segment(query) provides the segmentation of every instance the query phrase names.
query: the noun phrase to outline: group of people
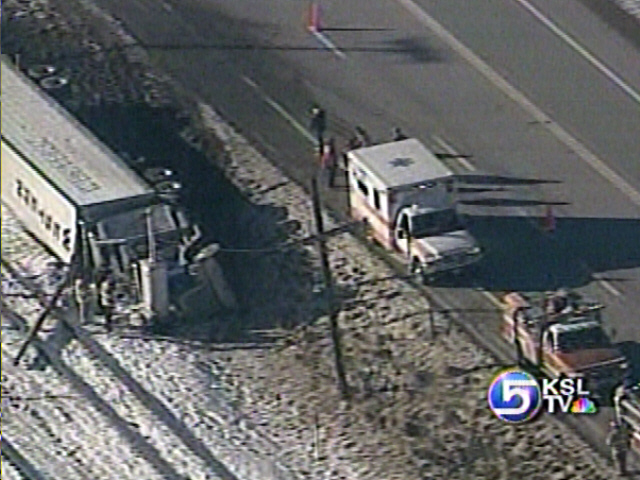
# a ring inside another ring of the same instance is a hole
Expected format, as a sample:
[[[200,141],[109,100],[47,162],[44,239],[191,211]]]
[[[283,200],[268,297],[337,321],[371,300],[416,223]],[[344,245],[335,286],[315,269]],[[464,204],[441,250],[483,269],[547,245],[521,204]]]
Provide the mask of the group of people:
[[[325,135],[327,124],[326,112],[318,106],[314,105],[311,110],[311,117],[310,130],[314,135],[316,140],[320,161],[320,169],[329,187],[334,187],[338,165],[339,158],[342,158],[344,171],[347,171],[348,161],[347,153],[351,150],[372,145],[371,139],[367,131],[362,126],[356,126],[354,134],[348,141],[340,153],[338,151],[335,137],[330,137],[325,143]],[[400,127],[394,127],[392,131],[392,137],[394,141],[400,141],[408,138],[401,129]]]
[[[83,324],[89,321],[88,317],[93,315],[93,311],[94,305],[93,298],[97,298],[97,305],[104,318],[105,328],[108,332],[112,331],[114,323],[114,315],[116,304],[116,284],[114,276],[107,271],[103,271],[98,274],[94,290],[90,284],[83,277],[78,277],[74,283],[74,298],[77,310],[78,318],[78,323]]]

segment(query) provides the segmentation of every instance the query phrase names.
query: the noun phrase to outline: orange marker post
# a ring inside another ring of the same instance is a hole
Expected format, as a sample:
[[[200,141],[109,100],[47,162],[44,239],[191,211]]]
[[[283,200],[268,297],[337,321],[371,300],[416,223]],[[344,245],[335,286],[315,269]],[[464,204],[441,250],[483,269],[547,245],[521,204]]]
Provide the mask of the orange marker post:
[[[556,228],[556,220],[553,211],[552,206],[548,205],[546,208],[545,215],[542,220],[542,230],[548,233],[554,232]]]
[[[313,1],[309,7],[308,30],[312,32],[320,32],[322,28],[321,29],[320,16],[320,7],[317,2]]]

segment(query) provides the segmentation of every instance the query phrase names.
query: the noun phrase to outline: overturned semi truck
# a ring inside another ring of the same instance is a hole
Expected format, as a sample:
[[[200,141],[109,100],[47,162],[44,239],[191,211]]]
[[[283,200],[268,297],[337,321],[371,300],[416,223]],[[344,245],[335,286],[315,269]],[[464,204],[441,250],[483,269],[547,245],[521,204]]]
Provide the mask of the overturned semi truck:
[[[73,263],[75,272],[91,285],[99,271],[108,271],[119,281],[122,303],[138,306],[145,316],[158,318],[168,316],[171,305],[181,305],[180,298],[173,298],[170,287],[172,275],[186,275],[184,249],[193,245],[197,230],[180,207],[164,201],[155,189],[52,99],[3,58],[2,67],[2,200],[13,212],[22,224],[67,267]],[[217,283],[204,279],[192,281],[194,289],[203,284],[214,286],[207,293],[210,307],[234,308],[235,298],[225,283],[221,270],[213,268],[219,278]],[[224,286],[216,292],[215,285]],[[209,272],[213,269],[199,269]]]

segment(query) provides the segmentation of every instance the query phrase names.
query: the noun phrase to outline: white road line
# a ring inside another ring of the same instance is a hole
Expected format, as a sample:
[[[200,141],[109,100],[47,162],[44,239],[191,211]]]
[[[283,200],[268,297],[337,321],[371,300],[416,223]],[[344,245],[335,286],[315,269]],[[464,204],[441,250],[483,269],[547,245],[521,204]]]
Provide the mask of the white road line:
[[[640,193],[587,148],[560,126],[552,121],[543,111],[534,104],[523,94],[510,84],[486,63],[463,44],[412,0],[395,0],[411,13],[420,22],[440,38],[509,98],[518,104],[545,128],[546,128],[559,140],[572,150],[596,171],[630,199],[635,205],[640,206]]]
[[[346,59],[346,55],[327,37],[323,34],[315,30],[310,30],[313,35],[324,45],[330,50],[337,56],[342,59]]]
[[[496,295],[488,291],[481,289],[480,288],[480,293],[486,297],[492,304],[500,309],[504,307],[503,303],[498,299]]]
[[[615,73],[602,62],[581,45],[568,34],[555,24],[546,16],[525,0],[513,0],[524,8],[584,58],[634,100],[640,104],[640,94],[624,81]]]
[[[623,294],[618,290],[609,282],[603,279],[598,279],[598,283],[605,289],[615,296],[620,298]]]
[[[476,171],[476,169],[468,160],[463,157],[459,157],[458,160],[467,170],[472,171]]]
[[[470,171],[474,172],[477,170],[475,166],[465,158],[461,155],[449,144],[443,139],[437,135],[433,135],[433,138],[439,146],[445,150],[449,154],[455,156],[457,161],[462,164],[463,167]]]
[[[244,83],[245,83],[257,92],[260,97],[279,114],[295,129],[308,140],[315,145],[316,141],[312,134],[279,104],[264,92],[258,84],[250,78],[243,75],[241,77]]]
[[[580,263],[582,267],[587,273],[589,275],[594,279],[596,283],[603,287],[606,290],[613,295],[617,297],[622,297],[623,293],[616,289],[611,283],[604,279],[600,278],[599,274],[595,273],[595,270],[590,267],[584,260],[581,260]]]
[[[623,296],[622,292],[617,289],[608,281],[599,277],[599,275],[593,274],[592,271],[586,263],[584,263],[584,267],[592,276],[597,283],[614,296],[619,297]]]

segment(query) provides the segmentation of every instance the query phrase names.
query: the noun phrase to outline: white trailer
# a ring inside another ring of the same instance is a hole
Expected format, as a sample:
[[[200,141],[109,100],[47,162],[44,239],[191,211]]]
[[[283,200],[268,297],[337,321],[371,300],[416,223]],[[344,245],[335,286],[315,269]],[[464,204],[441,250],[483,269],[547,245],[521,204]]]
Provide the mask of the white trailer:
[[[42,92],[3,58],[1,67],[2,103],[2,201],[10,207],[27,229],[42,242],[65,263],[70,262],[75,246],[79,223],[91,225],[111,216],[157,203],[155,191],[136,175],[123,161],[110,151],[54,101]]]
[[[438,158],[416,139],[407,139],[353,150],[347,153],[351,214],[354,219],[363,223],[374,239],[383,246],[402,255],[412,272],[422,280],[435,274],[447,271],[457,271],[479,260],[482,252],[474,238],[465,228],[457,211],[455,175]]]

